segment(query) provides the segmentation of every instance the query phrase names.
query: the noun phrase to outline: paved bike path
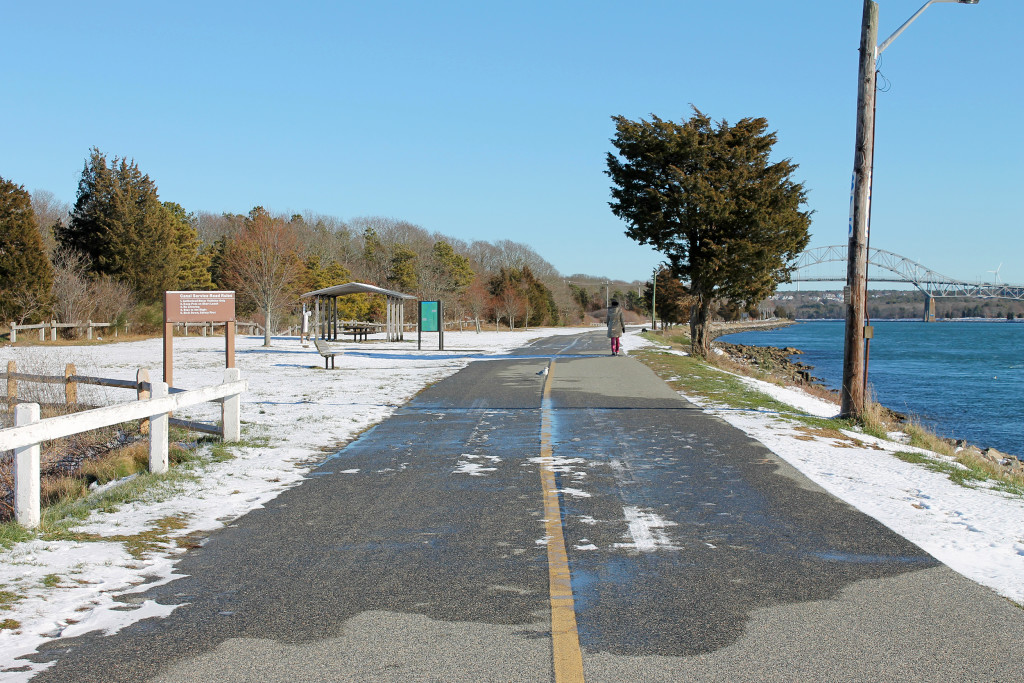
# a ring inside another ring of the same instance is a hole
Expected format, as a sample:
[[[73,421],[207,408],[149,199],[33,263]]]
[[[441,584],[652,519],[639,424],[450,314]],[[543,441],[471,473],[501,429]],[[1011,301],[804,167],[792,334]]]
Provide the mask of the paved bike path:
[[[306,481],[212,536],[178,564],[182,578],[137,597],[180,606],[168,617],[139,622],[112,636],[89,635],[48,644],[37,657],[54,662],[38,681],[316,681],[554,681],[549,560],[541,470],[554,469],[583,675],[587,681],[766,680],[1020,680],[1024,612],[946,568],[909,542],[824,492],[740,432],[680,398],[643,366],[628,357],[607,357],[602,335],[541,340],[518,358],[480,361],[426,391],[315,470]],[[540,457],[547,439],[549,462]]]

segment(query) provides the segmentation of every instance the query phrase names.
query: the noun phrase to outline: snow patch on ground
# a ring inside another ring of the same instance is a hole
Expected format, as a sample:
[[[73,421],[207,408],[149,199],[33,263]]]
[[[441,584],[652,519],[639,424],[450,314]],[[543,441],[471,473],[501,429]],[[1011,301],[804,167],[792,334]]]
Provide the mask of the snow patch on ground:
[[[738,376],[742,382],[755,389],[770,396],[775,399],[809,415],[830,418],[838,416],[840,409],[839,405],[811,395],[796,388],[783,386],[749,377]]]

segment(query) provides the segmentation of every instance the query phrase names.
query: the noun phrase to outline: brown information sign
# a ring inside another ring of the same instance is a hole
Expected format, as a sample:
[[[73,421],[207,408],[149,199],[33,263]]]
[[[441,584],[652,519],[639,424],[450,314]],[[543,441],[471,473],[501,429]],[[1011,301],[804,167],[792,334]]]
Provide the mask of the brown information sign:
[[[193,323],[218,322],[225,323],[225,342],[226,368],[235,368],[234,357],[235,319],[235,291],[165,291],[163,361],[164,359],[164,380],[169,386],[173,386],[173,328],[176,323]]]
[[[171,323],[196,322],[223,322],[235,320],[235,291],[166,291],[165,296],[165,307],[166,315],[165,322]]]

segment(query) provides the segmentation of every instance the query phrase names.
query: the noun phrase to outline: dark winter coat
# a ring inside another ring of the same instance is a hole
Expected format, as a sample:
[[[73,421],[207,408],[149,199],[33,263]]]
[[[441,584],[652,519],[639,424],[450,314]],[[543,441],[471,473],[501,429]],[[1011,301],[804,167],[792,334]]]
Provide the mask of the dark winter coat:
[[[608,309],[607,322],[607,336],[610,338],[617,338],[623,336],[625,329],[624,316],[621,308],[617,306],[613,306]]]

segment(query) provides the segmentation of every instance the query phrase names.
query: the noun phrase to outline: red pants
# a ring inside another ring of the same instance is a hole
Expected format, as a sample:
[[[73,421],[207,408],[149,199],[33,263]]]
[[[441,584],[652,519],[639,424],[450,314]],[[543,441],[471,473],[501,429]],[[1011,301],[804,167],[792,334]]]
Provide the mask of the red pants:
[[[611,350],[613,354],[618,354],[620,350],[620,337],[610,337],[611,346]]]

